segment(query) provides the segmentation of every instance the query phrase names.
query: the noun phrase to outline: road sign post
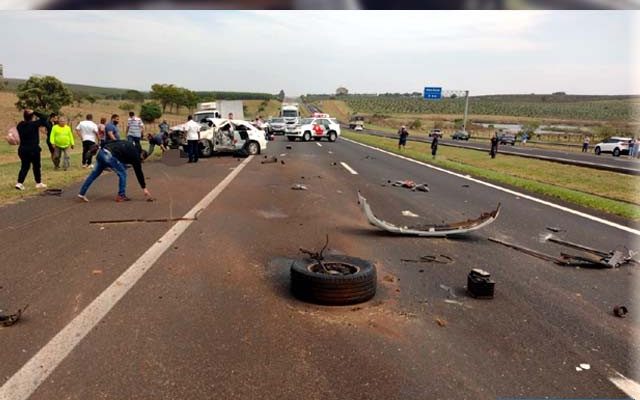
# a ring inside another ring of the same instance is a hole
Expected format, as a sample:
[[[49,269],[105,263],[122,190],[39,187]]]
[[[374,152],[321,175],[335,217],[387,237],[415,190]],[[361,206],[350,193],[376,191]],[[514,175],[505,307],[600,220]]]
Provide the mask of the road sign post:
[[[424,90],[423,94],[423,98],[426,100],[440,100],[442,97],[442,88],[440,87],[425,87]]]

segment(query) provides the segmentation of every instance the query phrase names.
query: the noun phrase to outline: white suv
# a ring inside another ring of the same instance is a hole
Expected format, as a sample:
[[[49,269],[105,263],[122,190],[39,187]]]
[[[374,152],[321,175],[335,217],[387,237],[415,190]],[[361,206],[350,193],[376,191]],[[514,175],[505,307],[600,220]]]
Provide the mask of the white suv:
[[[295,132],[286,132],[287,137],[291,142],[297,138],[301,138],[304,141],[310,141],[312,138],[317,141],[325,138],[334,143],[341,134],[341,129],[337,120],[330,118],[305,118],[300,121],[299,131]]]
[[[600,155],[602,153],[612,153],[616,158],[622,154],[629,154],[629,144],[632,140],[632,138],[624,137],[610,137],[599,143],[595,145],[594,151],[596,155]]]

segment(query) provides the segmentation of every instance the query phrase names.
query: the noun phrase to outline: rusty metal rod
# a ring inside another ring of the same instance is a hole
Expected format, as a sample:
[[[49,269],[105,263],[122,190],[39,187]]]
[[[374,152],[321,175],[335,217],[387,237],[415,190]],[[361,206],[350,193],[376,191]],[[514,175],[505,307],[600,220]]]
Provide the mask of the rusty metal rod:
[[[553,262],[559,264],[563,265],[566,263],[560,259],[544,253],[515,244],[500,240],[500,239],[489,237],[488,240],[519,251],[524,253],[544,260]]]

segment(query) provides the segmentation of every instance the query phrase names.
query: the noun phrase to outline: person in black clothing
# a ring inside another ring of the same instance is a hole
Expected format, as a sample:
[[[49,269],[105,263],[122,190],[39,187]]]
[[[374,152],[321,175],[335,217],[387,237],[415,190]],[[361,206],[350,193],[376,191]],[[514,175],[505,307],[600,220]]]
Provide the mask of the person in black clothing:
[[[132,142],[119,140],[108,142],[102,148],[95,144],[90,150],[93,155],[97,153],[95,166],[92,172],[87,178],[81,188],[78,197],[84,201],[89,202],[86,193],[89,188],[98,177],[106,168],[110,168],[118,175],[119,181],[118,194],[116,198],[116,202],[121,202],[130,200],[126,195],[126,189],[127,173],[125,165],[129,164],[133,167],[138,181],[145,195],[148,199],[152,197],[146,186],[145,180],[141,165],[148,155],[145,150],[140,151]]]
[[[431,145],[431,149],[432,157],[433,158],[435,159],[438,147],[439,140],[438,135],[434,135],[432,139]]]
[[[24,183],[29,170],[33,165],[33,172],[37,189],[46,188],[45,184],[41,182],[41,166],[40,127],[46,127],[46,115],[39,113],[34,113],[34,110],[27,109],[23,111],[23,120],[17,126],[20,142],[18,149],[18,154],[21,161],[21,166],[15,188],[19,190],[25,190]],[[35,115],[39,116],[37,120],[33,119]]]
[[[49,118],[46,123],[47,134],[46,139],[46,143],[49,150],[51,159],[53,160],[53,156],[55,148],[51,143],[50,140],[51,132],[54,125],[58,123],[58,114],[56,113],[50,113]]]
[[[491,148],[490,152],[491,158],[495,158],[498,151],[498,138],[497,133],[494,133],[494,135],[491,139]]]
[[[401,150],[401,146],[404,149],[406,145],[407,139],[408,135],[409,137],[409,132],[407,131],[405,126],[403,125],[398,132],[399,138],[398,146],[398,150]]]

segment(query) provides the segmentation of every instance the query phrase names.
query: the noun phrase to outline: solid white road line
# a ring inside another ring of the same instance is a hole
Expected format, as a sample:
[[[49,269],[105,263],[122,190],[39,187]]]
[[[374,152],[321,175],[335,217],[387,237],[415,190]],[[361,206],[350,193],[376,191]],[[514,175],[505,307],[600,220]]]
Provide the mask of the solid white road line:
[[[382,149],[357,142],[343,137],[342,139],[355,144],[371,149],[427,167],[439,171],[489,187],[526,199],[557,209],[615,228],[640,236],[640,230],[635,229],[610,221],[576,210],[528,195],[514,190],[509,189],[458,173],[454,172],[432,165],[387,151]]]
[[[348,171],[352,174],[354,175],[358,175],[358,172],[356,171],[347,164],[344,162],[340,162],[341,165]]]
[[[622,391],[633,399],[640,400],[640,384],[630,379],[629,379],[618,373],[619,377],[612,377],[608,379],[614,384]]]
[[[143,276],[172,244],[183,234],[193,221],[179,221],[170,229],[104,291],[75,318],[55,336],[0,388],[0,400],[26,400],[47,378],[81,341],[118,302]],[[195,218],[198,212],[208,207],[254,157],[250,156],[235,169],[197,204],[185,214],[183,218]]]
[[[320,147],[322,147],[322,144],[318,142],[315,143]]]

